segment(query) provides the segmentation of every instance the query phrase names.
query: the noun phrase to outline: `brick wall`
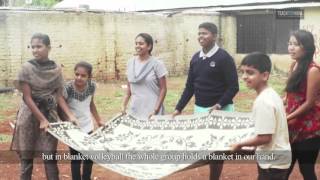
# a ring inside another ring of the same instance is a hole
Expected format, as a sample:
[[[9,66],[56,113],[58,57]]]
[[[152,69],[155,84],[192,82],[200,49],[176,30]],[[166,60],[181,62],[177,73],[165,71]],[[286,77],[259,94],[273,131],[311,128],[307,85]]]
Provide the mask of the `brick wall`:
[[[224,17],[219,20],[218,14],[178,14],[170,17],[137,13],[113,13],[91,12],[36,11],[26,11],[0,10],[0,62],[1,68],[0,75],[0,86],[8,85],[15,77],[22,64],[33,57],[29,48],[31,35],[37,32],[42,32],[48,34],[51,39],[52,49],[50,53],[50,58],[63,65],[64,76],[68,79],[72,78],[74,64],[81,60],[85,60],[93,64],[94,68],[94,79],[105,81],[116,79],[125,79],[126,62],[134,53],[134,39],[137,34],[143,32],[151,33],[155,41],[153,55],[158,57],[164,61],[169,71],[169,75],[173,76],[183,74],[187,71],[191,57],[200,47],[197,41],[197,28],[200,23],[206,21],[214,22],[223,32],[223,28],[235,26],[234,21],[231,17]],[[226,44],[226,49],[234,47],[235,35],[228,34],[233,32],[232,28],[223,33],[223,40],[222,45]]]
[[[14,79],[18,71],[23,63],[32,57],[29,47],[31,35],[36,32],[41,32],[49,34],[52,42],[52,48],[50,57],[64,66],[64,74],[67,79],[73,78],[73,65],[80,60],[86,60],[93,64],[94,68],[94,78],[101,81],[106,81],[116,79],[125,79],[125,73],[127,60],[134,54],[134,39],[137,34],[141,32],[146,32],[151,34],[155,41],[153,55],[158,57],[164,61],[169,71],[169,75],[174,76],[183,74],[188,70],[189,62],[193,54],[200,48],[197,39],[197,28],[200,23],[206,21],[214,22],[220,31],[220,45],[228,51],[238,63],[245,54],[236,54],[236,20],[234,16],[215,14],[176,14],[172,16],[161,16],[138,13],[120,13],[86,12],[42,11],[26,11],[0,10],[0,87],[7,85]],[[319,7],[314,8],[305,8],[305,17],[300,22],[300,28],[310,30],[314,35],[317,47],[315,57],[318,62],[320,59],[319,46],[320,40],[320,27],[317,23],[317,20],[320,15]],[[291,62],[289,55],[283,55],[271,54],[271,58],[275,67],[286,72]]]
[[[6,42],[7,42],[7,35],[6,22],[7,16],[4,14],[0,14],[0,76],[2,84],[6,84],[8,79],[9,79],[9,71],[8,67],[9,61],[9,57],[10,51],[9,53],[9,48]]]

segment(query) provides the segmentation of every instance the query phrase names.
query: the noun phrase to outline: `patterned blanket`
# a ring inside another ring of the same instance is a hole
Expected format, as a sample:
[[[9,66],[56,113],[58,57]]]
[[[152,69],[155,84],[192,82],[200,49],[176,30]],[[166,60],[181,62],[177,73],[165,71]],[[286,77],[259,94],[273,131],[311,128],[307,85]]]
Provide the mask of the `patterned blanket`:
[[[140,179],[158,179],[185,168],[202,159],[206,158],[215,151],[228,151],[230,144],[252,137],[254,134],[254,122],[250,119],[250,113],[215,111],[210,114],[188,115],[178,116],[173,120],[168,116],[155,116],[155,120],[144,120],[138,119],[130,115],[117,115],[104,126],[99,128],[89,135],[80,131],[80,129],[71,123],[65,122],[51,124],[50,133],[64,143],[80,152],[87,158],[89,158],[103,167],[127,176]]]

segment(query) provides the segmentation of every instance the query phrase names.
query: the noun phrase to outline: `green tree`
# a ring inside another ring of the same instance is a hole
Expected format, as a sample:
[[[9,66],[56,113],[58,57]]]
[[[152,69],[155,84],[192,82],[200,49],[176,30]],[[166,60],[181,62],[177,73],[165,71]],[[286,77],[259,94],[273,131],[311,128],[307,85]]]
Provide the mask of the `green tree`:
[[[62,0],[32,0],[31,6],[35,6],[46,7],[51,7],[57,3],[61,1]]]
[[[6,6],[8,4],[7,0],[0,0],[0,6]]]

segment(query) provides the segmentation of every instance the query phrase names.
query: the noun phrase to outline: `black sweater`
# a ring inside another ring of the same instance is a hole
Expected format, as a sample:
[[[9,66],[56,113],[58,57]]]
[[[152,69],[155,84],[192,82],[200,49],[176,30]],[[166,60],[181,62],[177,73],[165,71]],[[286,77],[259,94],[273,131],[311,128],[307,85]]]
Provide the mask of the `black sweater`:
[[[206,107],[210,107],[218,103],[222,106],[233,103],[232,99],[236,94],[239,90],[238,78],[235,64],[233,58],[223,49],[219,48],[219,49],[214,55],[209,58],[203,59],[199,57],[200,51],[194,54],[191,61],[187,80],[185,88],[178,103],[175,108],[181,112],[193,95],[195,95],[195,104],[199,106]]]

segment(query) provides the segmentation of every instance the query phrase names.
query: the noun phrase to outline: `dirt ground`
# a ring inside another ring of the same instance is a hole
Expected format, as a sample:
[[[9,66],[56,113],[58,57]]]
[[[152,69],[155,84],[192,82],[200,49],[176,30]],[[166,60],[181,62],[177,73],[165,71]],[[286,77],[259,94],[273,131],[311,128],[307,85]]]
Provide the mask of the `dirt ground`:
[[[226,162],[224,166],[221,178],[223,180],[245,180],[256,179],[257,173],[257,169],[254,163],[243,164],[238,163]],[[10,142],[7,143],[0,143],[0,180],[15,180],[19,179],[19,162],[16,158],[13,160],[11,160],[15,158],[10,158],[11,162],[3,162],[4,159],[8,160],[9,158],[5,157],[7,154],[10,147]],[[165,180],[203,180],[208,179],[209,174],[208,169],[208,165],[176,173],[162,179]],[[129,180],[133,178],[126,177],[106,169],[96,164],[93,166],[92,180]],[[63,163],[59,163],[60,179],[63,180],[70,180],[71,176],[70,165],[68,161]],[[43,165],[40,163],[35,163],[33,171],[33,180],[40,180],[45,179],[45,175]],[[9,124],[9,120],[0,123],[0,133],[5,134],[12,135],[12,130]],[[297,164],[289,180],[298,180],[302,179],[298,169]],[[58,149],[61,150],[68,150],[67,146],[60,143]],[[318,163],[316,167],[317,176],[320,177],[320,164]],[[10,155],[16,156],[15,152],[11,152]]]
[[[256,179],[257,175],[256,165],[252,163],[248,164],[241,164],[226,162],[224,166],[223,171],[221,176],[221,180],[247,180]],[[209,176],[208,165],[201,167],[180,172],[171,175],[162,179],[166,180],[203,180],[208,179]],[[0,159],[0,180],[19,180],[19,162],[17,161],[5,163]],[[94,163],[92,176],[92,180],[131,180],[132,178],[127,177],[111,171],[100,166]],[[59,169],[60,173],[59,175],[61,180],[70,180],[71,176],[70,165],[68,161],[64,163],[59,163]],[[43,166],[41,163],[35,163],[33,171],[33,180],[41,180],[46,179]],[[297,164],[289,180],[298,180],[302,179],[298,169]],[[4,143],[0,145],[1,152],[3,153],[3,150],[8,150],[11,143]],[[317,176],[320,177],[320,164],[317,164],[316,168]],[[59,149],[67,149],[66,145],[59,144]]]
[[[256,179],[257,175],[257,171],[256,164],[252,163],[248,163],[246,164],[242,163],[238,163],[226,162],[224,166],[221,178],[223,180],[245,180]],[[8,162],[4,162],[5,159],[10,159],[4,156],[12,155],[12,156],[16,157],[16,154],[14,152],[8,153],[10,146],[10,141],[5,143],[0,143],[0,180],[14,180],[19,179],[19,162],[17,159],[13,161]],[[208,169],[208,165],[176,173],[162,179],[169,180],[203,180],[208,179],[209,175]],[[94,164],[92,176],[92,180],[129,180],[133,178],[126,177],[106,169],[96,164]],[[8,109],[8,110],[0,112],[5,118],[5,120],[0,122],[0,134],[12,135],[12,130],[9,124],[10,121],[14,120],[16,109]],[[68,161],[64,163],[59,163],[59,169],[60,173],[59,175],[61,180],[70,180],[71,176],[70,165]],[[33,171],[33,180],[40,180],[45,179],[45,175],[43,165],[40,163],[35,163]],[[289,180],[298,180],[302,179],[298,169],[297,164]],[[250,94],[239,94],[237,98],[245,97],[247,99],[249,95],[254,99],[254,95]],[[320,163],[317,163],[316,170],[318,178],[320,178]],[[62,144],[59,144],[58,150],[68,150],[68,147]],[[116,113],[116,110],[113,111],[107,110],[110,114],[106,115],[103,114],[102,117],[106,118],[110,117],[112,113]],[[115,85],[115,88],[108,85],[109,89],[119,89],[120,85]],[[103,91],[103,96],[107,92],[111,94],[115,94],[113,90],[111,91]],[[242,107],[246,106],[251,107],[250,103],[245,103],[240,105]],[[177,85],[171,82],[169,89],[172,89]],[[106,88],[100,85],[100,89],[104,89]],[[177,88],[182,89],[181,86]],[[14,98],[12,101],[16,101]],[[102,93],[101,91],[97,93]]]

